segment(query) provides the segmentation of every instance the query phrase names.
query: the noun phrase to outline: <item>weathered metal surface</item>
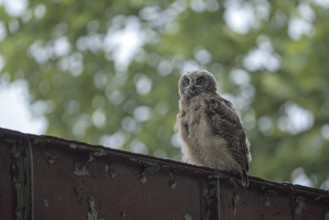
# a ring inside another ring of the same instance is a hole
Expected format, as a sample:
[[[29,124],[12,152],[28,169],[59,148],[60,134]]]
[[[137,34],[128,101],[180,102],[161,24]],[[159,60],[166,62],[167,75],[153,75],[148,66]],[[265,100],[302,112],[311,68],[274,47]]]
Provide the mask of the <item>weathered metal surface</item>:
[[[177,174],[169,168],[162,167],[160,163],[145,164],[141,161],[134,161],[135,158],[130,155],[126,158],[117,157],[106,152],[99,153],[95,151],[72,149],[60,144],[50,144],[40,143],[33,148],[34,168],[34,210],[36,219],[128,219],[183,219],[185,215],[195,219],[202,219],[202,200],[200,182],[198,176]]]
[[[24,220],[27,219],[31,219],[32,213],[32,196],[31,192],[32,188],[31,184],[33,179],[31,173],[33,170],[31,166],[32,162],[31,157],[32,157],[31,150],[31,144],[20,141],[12,143],[11,150],[11,157],[12,161],[11,166],[12,175],[11,176],[13,186],[14,184],[15,194],[16,199],[15,202],[16,206],[15,207],[15,211],[16,219],[20,219]]]
[[[6,219],[11,220],[9,219],[14,219],[14,212],[13,207],[15,207],[14,190],[14,186],[12,183],[12,174],[11,169],[12,162],[11,157],[10,146],[0,138],[0,219]]]
[[[220,185],[221,193],[220,199],[221,203],[221,217],[226,220],[235,219],[260,219],[283,220],[296,220],[303,219],[307,220],[316,219],[328,219],[329,203],[329,194],[327,192],[306,187],[289,184],[282,184],[274,183],[255,178],[253,178],[248,189],[241,188],[237,188],[223,180]]]
[[[198,219],[267,219],[272,220],[281,219],[329,219],[329,192],[295,185],[274,183],[251,177],[250,182],[250,187],[246,189],[232,183],[227,175],[222,174],[210,169],[192,166],[177,162],[105,148],[51,137],[27,135],[7,130],[0,129],[0,197],[0,219],[32,219],[36,220],[71,219],[103,220],[110,219],[183,219],[187,220]]]

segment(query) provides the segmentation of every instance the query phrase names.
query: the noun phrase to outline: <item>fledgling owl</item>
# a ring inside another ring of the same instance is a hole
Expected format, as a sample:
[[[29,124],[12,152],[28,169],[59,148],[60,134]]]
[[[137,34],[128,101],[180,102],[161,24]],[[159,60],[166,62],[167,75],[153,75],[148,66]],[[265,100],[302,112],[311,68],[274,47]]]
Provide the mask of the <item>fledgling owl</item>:
[[[183,161],[189,163],[196,165],[205,166],[232,173],[239,176],[243,186],[248,186],[249,182],[247,176],[248,164],[251,160],[250,147],[242,122],[229,101],[221,97],[216,91],[216,82],[214,77],[210,72],[203,70],[195,70],[182,75],[179,81],[179,93],[180,97],[179,104],[179,112],[177,116],[176,127],[183,143],[182,146]]]

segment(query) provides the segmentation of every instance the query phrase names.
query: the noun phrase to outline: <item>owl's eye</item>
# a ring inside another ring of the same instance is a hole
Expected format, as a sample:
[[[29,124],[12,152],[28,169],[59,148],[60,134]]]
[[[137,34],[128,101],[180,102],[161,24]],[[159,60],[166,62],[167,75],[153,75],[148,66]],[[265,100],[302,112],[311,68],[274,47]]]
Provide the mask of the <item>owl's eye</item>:
[[[203,77],[199,77],[197,80],[197,84],[203,84],[205,82],[205,78]]]
[[[190,84],[190,80],[187,78],[185,78],[183,82],[184,82],[185,85],[189,85]]]

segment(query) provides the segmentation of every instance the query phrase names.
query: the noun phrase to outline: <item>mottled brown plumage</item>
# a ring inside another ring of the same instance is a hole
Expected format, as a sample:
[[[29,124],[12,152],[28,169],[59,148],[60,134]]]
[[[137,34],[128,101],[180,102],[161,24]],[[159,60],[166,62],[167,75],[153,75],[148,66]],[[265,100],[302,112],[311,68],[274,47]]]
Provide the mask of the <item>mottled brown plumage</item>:
[[[179,93],[180,97],[179,104],[179,113],[177,116],[176,126],[182,141],[182,147],[183,161],[189,163],[202,166],[206,166],[220,170],[232,173],[240,177],[242,185],[247,186],[248,182],[247,174],[248,168],[248,164],[251,160],[249,146],[249,142],[246,136],[244,128],[240,119],[229,101],[221,97],[216,91],[216,81],[212,74],[204,70],[195,70],[182,75],[179,82]]]

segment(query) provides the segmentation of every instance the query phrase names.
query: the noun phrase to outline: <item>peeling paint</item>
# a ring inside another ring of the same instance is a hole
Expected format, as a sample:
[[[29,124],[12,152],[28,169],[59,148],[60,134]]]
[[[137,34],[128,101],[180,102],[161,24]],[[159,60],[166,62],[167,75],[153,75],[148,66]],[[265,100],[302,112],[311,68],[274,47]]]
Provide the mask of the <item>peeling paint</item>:
[[[13,160],[12,169],[12,180],[15,186],[16,202],[16,209],[15,213],[16,215],[16,219],[30,219],[31,214],[32,210],[31,185],[31,147],[30,143],[14,143],[12,147],[12,156]],[[25,146],[28,144],[28,147]]]
[[[42,138],[36,137],[38,138],[34,138],[33,140],[33,144],[36,144],[43,143],[46,141]]]
[[[70,146],[69,147],[73,149],[75,149],[79,146],[76,144],[72,143],[68,145]]]
[[[89,157],[88,162],[92,162],[95,158],[92,154],[89,154]]]
[[[145,184],[147,181],[147,177],[143,174],[142,173],[139,177],[139,182],[143,184]]]
[[[217,173],[208,176],[209,179],[216,179],[223,178],[227,177],[227,174],[216,172]]]
[[[113,164],[106,164],[105,166],[105,170],[108,176],[111,176],[109,177],[114,178],[116,175],[116,173],[112,165]]]
[[[219,190],[219,179],[217,178],[206,178],[208,179],[203,179],[201,182],[202,191],[202,195],[206,202],[206,206],[205,210],[203,214],[203,219],[218,219],[220,215]]]
[[[75,163],[75,169],[73,173],[77,176],[81,177],[82,176],[88,176],[90,175],[87,169],[86,168],[86,162],[77,162],[79,163]]]
[[[17,142],[17,140],[12,138],[5,138],[1,137],[4,142],[9,144],[10,145],[15,145]]]
[[[320,200],[328,197],[328,195],[326,194],[321,194],[314,199],[316,200]],[[329,190],[326,191],[329,192]]]
[[[176,183],[175,179],[170,179],[169,181],[169,185],[170,189],[175,190],[173,189],[177,189],[176,188],[177,183]]]
[[[233,214],[236,215],[238,208],[237,210],[237,205],[240,200],[240,195],[236,192],[234,192],[232,200],[233,204]]]
[[[139,164],[143,165],[145,172],[147,172],[147,174],[153,174],[160,171],[164,166],[160,166],[160,164],[158,162],[142,160],[137,158],[134,158],[130,157],[129,160]]]
[[[301,196],[297,196],[296,199],[295,215],[303,215],[304,211],[306,211],[307,208],[306,207],[305,198]]]
[[[168,184],[170,188],[170,189],[175,190],[177,185],[176,181],[172,173],[169,172],[170,180],[169,178]]]
[[[184,220],[192,220],[193,219],[191,214],[189,213],[185,213],[184,216]]]
[[[17,219],[23,218],[23,216],[22,212],[17,210],[16,213],[16,219],[19,218]]]
[[[99,157],[107,155],[107,154],[104,150],[100,150],[98,151],[93,153],[93,154],[95,157]]]
[[[85,197],[83,193],[83,189],[82,185],[77,185],[79,186],[74,186],[73,189],[73,194],[76,199],[80,205],[81,201],[82,202]]]
[[[161,170],[161,168],[159,164],[155,163],[152,163],[148,164],[143,164],[143,168],[141,174],[139,175],[139,179],[140,183],[145,184],[147,181],[147,176],[156,174],[157,173]]]
[[[323,220],[329,220],[329,210],[327,211],[325,211],[323,215]]]
[[[263,206],[266,208],[271,206],[271,201],[269,196],[267,196],[263,198]]]
[[[291,215],[294,220],[295,216],[302,216],[307,209],[305,201],[307,199],[300,195],[297,195],[295,190],[294,185],[289,184],[288,187],[290,188],[291,192],[290,198],[291,198],[290,202],[291,210]]]
[[[264,195],[262,199],[263,206],[266,208],[270,207],[271,205],[271,197],[275,195],[276,195],[276,191],[275,190],[271,190],[267,189],[267,190],[262,189],[265,191]]]
[[[296,201],[294,200],[296,200],[296,196],[295,191],[293,185],[288,183],[284,183],[284,185],[285,185],[289,188],[290,192],[290,205],[291,211],[290,209],[290,214],[292,218],[293,220],[295,216]]]
[[[54,163],[57,159],[59,156],[59,154],[53,154],[48,152],[46,153],[45,154],[45,158],[48,162],[50,165],[54,164]]]
[[[157,173],[161,170],[161,168],[159,164],[154,164],[150,165],[145,165],[143,170],[143,174],[148,175],[153,175]]]
[[[48,205],[48,200],[46,199],[44,199],[44,205],[47,209],[48,207],[49,203]]]
[[[88,205],[87,220],[97,220],[97,213],[95,205],[95,199],[91,197],[88,197]]]

